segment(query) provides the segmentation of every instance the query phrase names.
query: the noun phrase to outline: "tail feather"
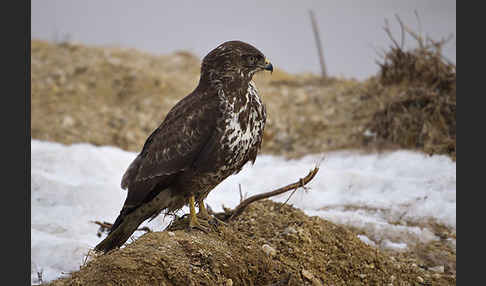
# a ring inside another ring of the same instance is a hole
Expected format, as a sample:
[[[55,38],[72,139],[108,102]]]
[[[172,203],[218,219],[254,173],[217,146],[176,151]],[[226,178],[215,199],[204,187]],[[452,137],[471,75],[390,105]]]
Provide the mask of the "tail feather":
[[[165,209],[168,208],[173,201],[170,192],[162,191],[152,200],[143,204],[132,211],[128,212],[123,210],[117,218],[108,236],[95,247],[95,251],[101,251],[105,253],[115,248],[120,247],[123,245],[144,221]]]
[[[108,236],[95,247],[95,251],[101,251],[105,253],[115,248],[120,247],[125,243],[136,230],[138,227],[146,218],[137,214],[135,211],[127,215],[123,214],[119,215]]]

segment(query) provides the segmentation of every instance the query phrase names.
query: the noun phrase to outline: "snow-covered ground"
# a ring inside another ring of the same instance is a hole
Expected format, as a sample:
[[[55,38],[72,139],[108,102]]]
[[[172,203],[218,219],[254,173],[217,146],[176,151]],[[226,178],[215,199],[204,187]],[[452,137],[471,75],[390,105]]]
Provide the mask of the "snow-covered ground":
[[[221,211],[223,203],[226,207],[235,207],[239,202],[239,185],[248,196],[268,191],[296,181],[307,174],[316,164],[320,163],[320,172],[309,184],[310,190],[306,191],[297,190],[289,202],[310,215],[316,215],[337,223],[358,227],[364,230],[367,235],[359,235],[360,239],[371,245],[403,249],[410,243],[431,241],[438,238],[427,228],[412,225],[425,225],[430,219],[456,230],[456,163],[445,156],[430,156],[408,151],[397,151],[380,154],[363,154],[351,151],[341,151],[305,157],[297,160],[286,160],[280,157],[264,155],[259,156],[254,166],[248,164],[240,173],[225,180],[208,196],[206,202],[214,211]],[[120,181],[125,169],[137,154],[112,147],[98,147],[88,144],[78,144],[67,146],[56,143],[31,140],[31,238],[32,282],[37,281],[38,272],[42,272],[44,282],[60,277],[65,273],[79,269],[89,249],[94,247],[102,238],[97,237],[98,226],[90,221],[114,221],[126,196],[126,192],[120,188]],[[170,221],[160,216],[146,225],[155,230],[162,230]],[[273,199],[282,202],[287,199],[288,193]]]

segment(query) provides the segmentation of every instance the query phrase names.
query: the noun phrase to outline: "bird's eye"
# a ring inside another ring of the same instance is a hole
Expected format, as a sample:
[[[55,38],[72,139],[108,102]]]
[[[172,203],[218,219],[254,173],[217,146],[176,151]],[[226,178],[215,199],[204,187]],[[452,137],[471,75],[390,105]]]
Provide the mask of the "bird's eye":
[[[253,65],[257,62],[257,58],[254,56],[249,56],[248,59],[248,63],[251,65]]]

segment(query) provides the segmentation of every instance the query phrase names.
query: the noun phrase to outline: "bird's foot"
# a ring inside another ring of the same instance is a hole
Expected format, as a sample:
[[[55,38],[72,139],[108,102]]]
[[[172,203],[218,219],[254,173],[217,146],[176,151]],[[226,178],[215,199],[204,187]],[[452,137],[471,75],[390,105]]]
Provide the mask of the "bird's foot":
[[[201,219],[196,219],[198,218],[193,219],[191,218],[189,222],[189,230],[197,229],[206,233],[209,233],[210,227],[210,223],[209,225],[208,221]]]
[[[203,226],[199,221],[195,211],[195,199],[193,195],[189,197],[189,206],[190,210],[189,219],[189,230],[196,229],[200,230],[206,233],[210,232],[209,231],[209,225],[206,221],[205,222],[207,226]],[[200,220],[203,221],[204,221],[204,220]]]
[[[197,219],[199,220],[210,221],[212,217],[209,214],[201,212],[198,212],[197,215]]]
[[[197,218],[204,221],[207,226],[211,226],[214,228],[220,225],[224,225],[227,226],[227,224],[213,215],[210,215],[202,199],[198,201],[199,211],[197,214]]]

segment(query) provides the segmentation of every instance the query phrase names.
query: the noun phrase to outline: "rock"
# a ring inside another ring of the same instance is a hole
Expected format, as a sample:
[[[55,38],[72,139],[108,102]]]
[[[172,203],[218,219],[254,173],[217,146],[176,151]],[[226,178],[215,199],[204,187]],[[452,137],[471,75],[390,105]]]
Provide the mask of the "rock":
[[[440,273],[444,273],[444,266],[442,265],[438,265],[440,266],[430,267],[429,270]]]
[[[298,232],[291,226],[287,227],[283,232],[284,235],[286,235],[290,233],[291,234],[295,234]]]
[[[227,279],[225,282],[225,286],[232,286],[233,284],[233,283],[232,279]]]
[[[62,126],[66,127],[70,127],[74,125],[75,121],[74,120],[71,116],[68,115],[64,116],[64,117],[62,121]]]
[[[424,281],[424,280],[421,276],[417,276],[417,279],[419,283],[423,283]]]
[[[312,280],[314,277],[312,273],[307,270],[303,269],[302,268],[301,274],[302,272],[303,277],[311,281],[312,281]]]
[[[169,230],[168,235],[172,237],[175,236],[175,233],[170,231]]]
[[[301,273],[303,277],[310,281],[311,281],[313,286],[322,286],[322,284],[319,279],[318,279],[309,271],[305,269],[302,269]]]
[[[267,244],[263,244],[265,245],[262,245],[262,249],[267,255],[271,256],[275,256],[277,252],[276,251],[276,250]]]

